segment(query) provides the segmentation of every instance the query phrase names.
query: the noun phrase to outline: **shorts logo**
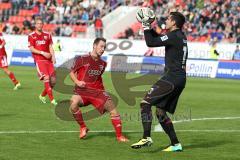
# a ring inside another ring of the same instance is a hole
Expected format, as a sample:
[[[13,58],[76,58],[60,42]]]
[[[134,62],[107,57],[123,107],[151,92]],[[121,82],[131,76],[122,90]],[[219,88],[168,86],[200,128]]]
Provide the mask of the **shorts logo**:
[[[154,90],[154,88],[151,88],[148,92],[148,94],[152,94],[152,93]]]
[[[168,36],[166,35],[161,37],[160,37],[162,41],[166,41],[168,38]]]

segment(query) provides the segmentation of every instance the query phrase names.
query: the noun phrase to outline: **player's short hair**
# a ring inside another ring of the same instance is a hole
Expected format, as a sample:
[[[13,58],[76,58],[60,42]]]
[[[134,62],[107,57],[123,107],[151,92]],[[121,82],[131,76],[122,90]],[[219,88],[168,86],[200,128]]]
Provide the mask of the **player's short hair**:
[[[39,17],[35,17],[34,21],[36,22],[37,21],[42,21],[43,23],[43,21],[42,17],[38,16]]]
[[[179,12],[171,12],[170,11],[171,19],[175,21],[177,27],[181,29],[183,26],[185,22],[185,18],[183,14]]]
[[[96,38],[93,43],[95,45],[96,45],[101,41],[105,42],[106,44],[106,39],[101,37],[102,38]]]

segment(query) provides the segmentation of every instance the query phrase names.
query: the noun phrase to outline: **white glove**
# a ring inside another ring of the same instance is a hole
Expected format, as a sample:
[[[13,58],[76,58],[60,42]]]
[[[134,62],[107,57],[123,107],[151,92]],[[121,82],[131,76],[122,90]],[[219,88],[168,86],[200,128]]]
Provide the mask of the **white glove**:
[[[136,14],[136,18],[140,23],[144,22],[145,23],[150,23],[150,24],[154,21],[156,16],[155,15],[154,11],[149,8],[143,7],[145,8],[141,8],[137,10]]]

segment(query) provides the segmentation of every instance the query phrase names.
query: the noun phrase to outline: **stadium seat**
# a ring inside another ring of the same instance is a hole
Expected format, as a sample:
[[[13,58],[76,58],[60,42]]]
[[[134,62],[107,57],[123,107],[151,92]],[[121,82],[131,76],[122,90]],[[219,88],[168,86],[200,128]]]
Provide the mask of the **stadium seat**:
[[[135,23],[131,26],[131,30],[132,29],[134,33],[138,32],[141,27],[141,23],[137,22]]]
[[[12,5],[10,4],[12,3],[0,3],[0,10],[9,9],[10,9]]]
[[[73,25],[72,27],[75,32],[86,32],[87,28],[87,26],[85,25]]]
[[[62,4],[63,2],[63,0],[57,0],[58,5],[59,4]]]
[[[10,16],[9,20],[7,21],[10,23],[22,23],[25,19],[25,17],[19,16]]]
[[[18,15],[21,16],[31,16],[35,14],[37,14],[32,10],[28,10],[22,9],[20,10]]]
[[[45,24],[43,27],[44,30],[50,32],[54,32],[55,28],[56,30],[57,25],[55,24]]]
[[[133,24],[129,27],[134,31],[132,32],[136,33],[140,30],[138,29],[141,29],[141,23],[137,22]],[[125,34],[122,32],[120,32],[113,36],[114,40],[116,38],[120,38]]]
[[[45,0],[37,0],[41,3],[45,3]]]

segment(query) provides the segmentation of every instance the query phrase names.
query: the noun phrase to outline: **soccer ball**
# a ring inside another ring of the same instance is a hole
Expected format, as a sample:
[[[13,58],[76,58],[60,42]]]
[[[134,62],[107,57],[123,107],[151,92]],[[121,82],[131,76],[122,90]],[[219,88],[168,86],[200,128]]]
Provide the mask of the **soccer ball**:
[[[139,8],[136,13],[136,18],[140,23],[144,22],[151,23],[155,20],[155,15],[154,11],[149,8],[145,7],[143,8]]]

